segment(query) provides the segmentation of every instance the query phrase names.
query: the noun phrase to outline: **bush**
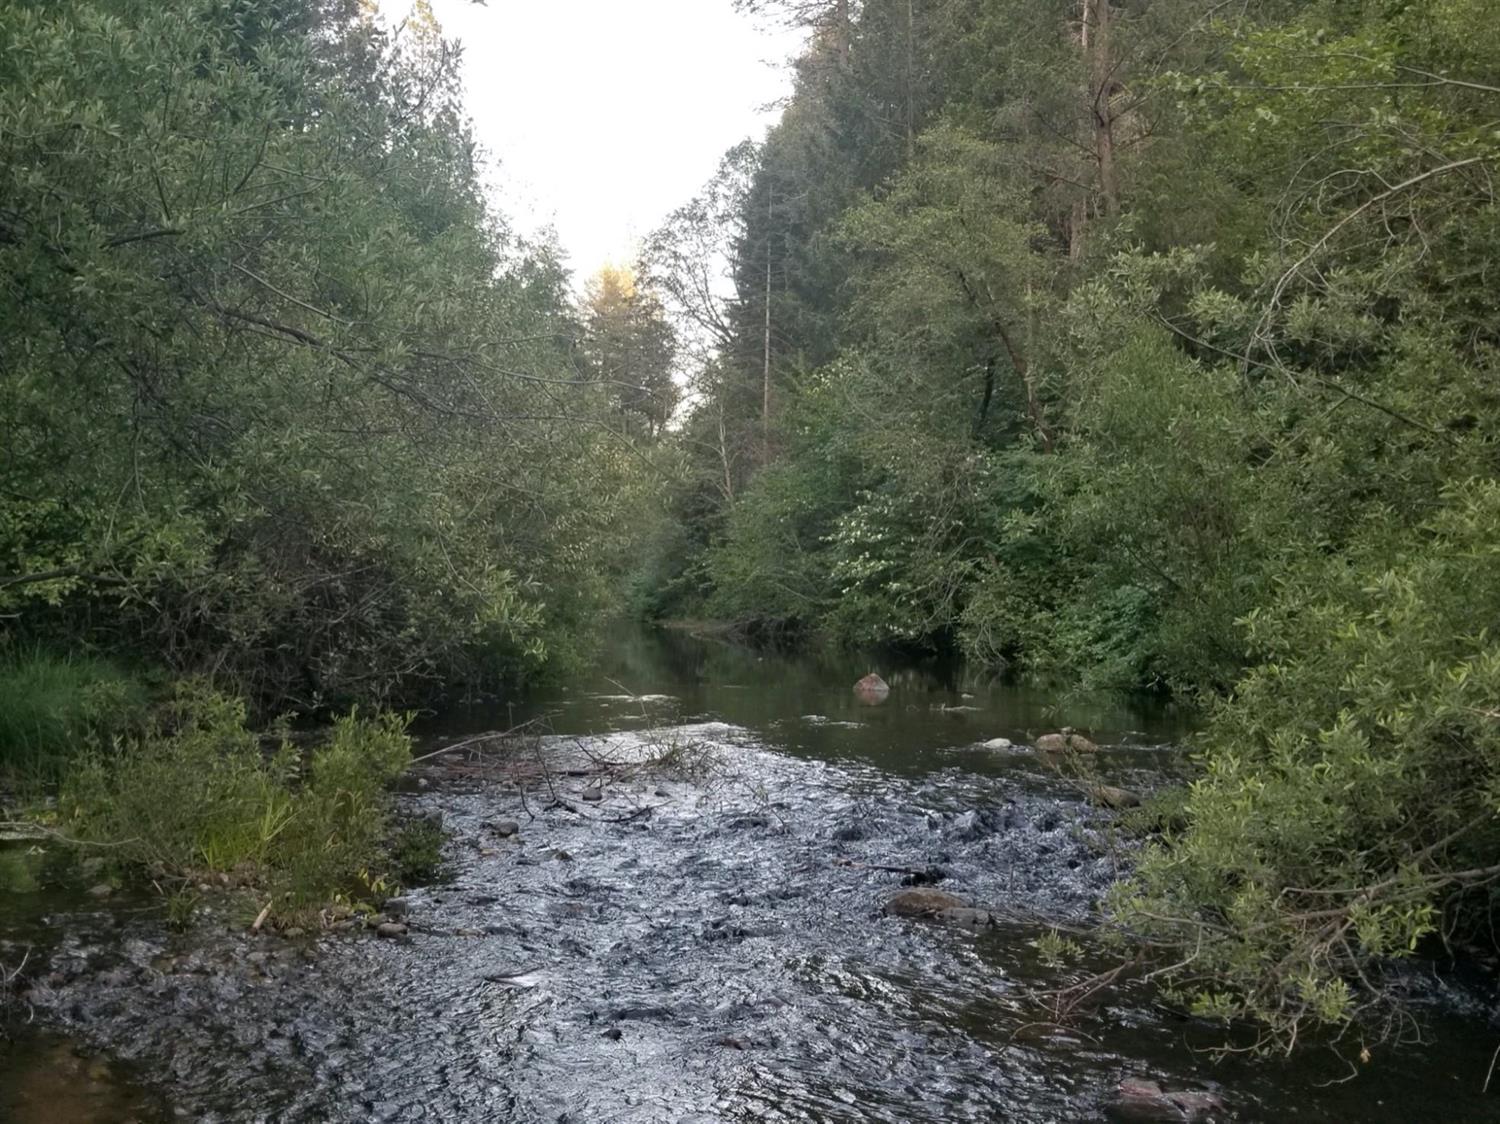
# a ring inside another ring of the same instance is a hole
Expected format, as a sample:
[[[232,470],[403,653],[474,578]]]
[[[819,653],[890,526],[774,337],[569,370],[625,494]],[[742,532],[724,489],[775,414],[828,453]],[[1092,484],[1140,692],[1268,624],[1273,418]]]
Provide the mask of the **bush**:
[[[1281,598],[1247,622],[1259,662],[1216,711],[1204,738],[1205,775],[1186,794],[1186,829],[1147,851],[1135,878],[1114,894],[1115,917],[1147,941],[1172,948],[1174,988],[1202,1014],[1256,1017],[1278,1042],[1291,1042],[1309,1025],[1344,1023],[1382,1000],[1377,973],[1382,962],[1410,955],[1441,922],[1447,935],[1491,932],[1500,858],[1500,644],[1487,626],[1500,616],[1500,482],[1474,480],[1449,489],[1439,514],[1399,539],[1371,541],[1350,557],[1330,559],[1287,576]]]
[[[116,844],[115,857],[126,866],[169,881],[191,882],[206,874],[222,875],[270,894],[275,912],[283,915],[379,890],[389,803],[386,787],[411,759],[406,716],[386,712],[366,718],[353,711],[337,721],[323,743],[306,750],[283,735],[270,751],[246,724],[246,703],[195,681],[180,685],[170,704],[141,736],[117,744],[113,752],[95,751],[65,779],[61,803],[68,824],[80,838]]]

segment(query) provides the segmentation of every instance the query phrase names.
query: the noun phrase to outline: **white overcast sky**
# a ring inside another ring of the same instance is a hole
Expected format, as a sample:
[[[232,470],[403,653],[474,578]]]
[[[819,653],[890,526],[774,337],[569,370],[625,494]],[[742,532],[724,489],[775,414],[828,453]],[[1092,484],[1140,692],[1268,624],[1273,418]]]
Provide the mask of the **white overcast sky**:
[[[445,37],[462,41],[468,102],[477,137],[499,169],[493,176],[504,212],[524,231],[554,226],[579,283],[607,262],[630,262],[639,241],[712,175],[724,150],[748,136],[760,138],[775,116],[767,107],[788,92],[790,78],[784,63],[799,43],[793,32],[771,30],[734,11],[731,0],[494,0],[483,7],[465,0],[431,0]],[[409,10],[406,0],[390,0],[383,6],[391,19]]]

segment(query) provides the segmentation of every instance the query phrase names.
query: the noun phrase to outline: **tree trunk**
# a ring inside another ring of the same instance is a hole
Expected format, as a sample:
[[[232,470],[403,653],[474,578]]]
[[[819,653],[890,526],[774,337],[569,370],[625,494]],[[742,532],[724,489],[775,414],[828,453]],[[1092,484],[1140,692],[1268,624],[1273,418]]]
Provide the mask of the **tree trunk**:
[[[765,245],[766,256],[763,301],[763,390],[762,413],[762,463],[769,463],[770,457],[771,363],[771,316],[772,260],[771,241],[773,217],[773,185],[767,180],[767,221]]]
[[[906,8],[907,28],[906,61],[906,150],[908,161],[914,156],[915,135],[914,80],[915,29],[914,20],[913,0],[907,0]]]
[[[834,25],[833,32],[836,57],[841,68],[847,71],[851,66],[852,24],[849,0],[836,0],[834,10]]]
[[[1119,195],[1115,163],[1114,120],[1111,97],[1116,81],[1112,56],[1111,25],[1112,16],[1110,0],[1084,0],[1082,44],[1089,77],[1089,99],[1093,136],[1093,145],[1098,171],[1098,183],[1106,214],[1112,216],[1119,214]]]

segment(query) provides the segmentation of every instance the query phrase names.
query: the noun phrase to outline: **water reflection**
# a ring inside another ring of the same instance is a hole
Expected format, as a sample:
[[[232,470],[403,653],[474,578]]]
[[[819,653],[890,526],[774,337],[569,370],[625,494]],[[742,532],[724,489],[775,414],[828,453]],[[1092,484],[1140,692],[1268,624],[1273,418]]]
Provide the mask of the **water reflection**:
[[[771,745],[792,755],[822,760],[858,760],[898,775],[916,775],[953,763],[951,751],[998,737],[1025,744],[1041,733],[1067,725],[1086,730],[1102,743],[1144,745],[1180,742],[1193,729],[1192,713],[1157,700],[1067,694],[1010,682],[957,662],[912,662],[889,656],[826,649],[787,654],[765,652],[722,639],[697,636],[680,630],[631,628],[618,629],[603,648],[594,667],[559,689],[543,692],[519,705],[473,705],[452,708],[418,727],[428,733],[461,734],[504,728],[543,714],[558,733],[586,734],[639,728],[667,721],[722,721],[749,729]],[[863,702],[852,689],[856,681],[873,670],[891,685],[890,698],[876,706]]]

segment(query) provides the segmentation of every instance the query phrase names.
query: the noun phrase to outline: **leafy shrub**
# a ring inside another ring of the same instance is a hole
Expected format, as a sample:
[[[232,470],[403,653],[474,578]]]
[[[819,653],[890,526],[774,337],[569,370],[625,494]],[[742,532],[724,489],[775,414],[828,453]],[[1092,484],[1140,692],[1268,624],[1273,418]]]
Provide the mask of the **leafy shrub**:
[[[65,780],[61,804],[73,830],[82,838],[114,843],[116,857],[125,865],[168,880],[190,881],[207,871],[271,893],[276,911],[289,912],[319,905],[336,896],[368,892],[378,879],[371,868],[382,862],[389,803],[385,787],[409,762],[408,718],[391,712],[364,718],[354,711],[338,720],[322,743],[305,750],[283,735],[270,751],[246,724],[246,703],[195,680],[180,685],[169,705],[141,736],[119,742],[112,752],[94,751]]]
[[[1177,990],[1203,1014],[1255,1017],[1281,1042],[1293,1041],[1304,1024],[1340,1024],[1381,1001],[1373,982],[1382,961],[1410,955],[1441,920],[1449,932],[1489,929],[1500,865],[1500,646],[1489,625],[1500,617],[1500,482],[1472,481],[1451,487],[1438,514],[1400,539],[1370,541],[1356,557],[1324,560],[1287,577],[1281,598],[1249,618],[1249,635],[1260,660],[1216,711],[1204,738],[1204,776],[1190,787],[1183,806],[1186,828],[1148,850],[1135,878],[1114,893],[1116,919],[1144,939],[1192,952],[1169,974]]]

